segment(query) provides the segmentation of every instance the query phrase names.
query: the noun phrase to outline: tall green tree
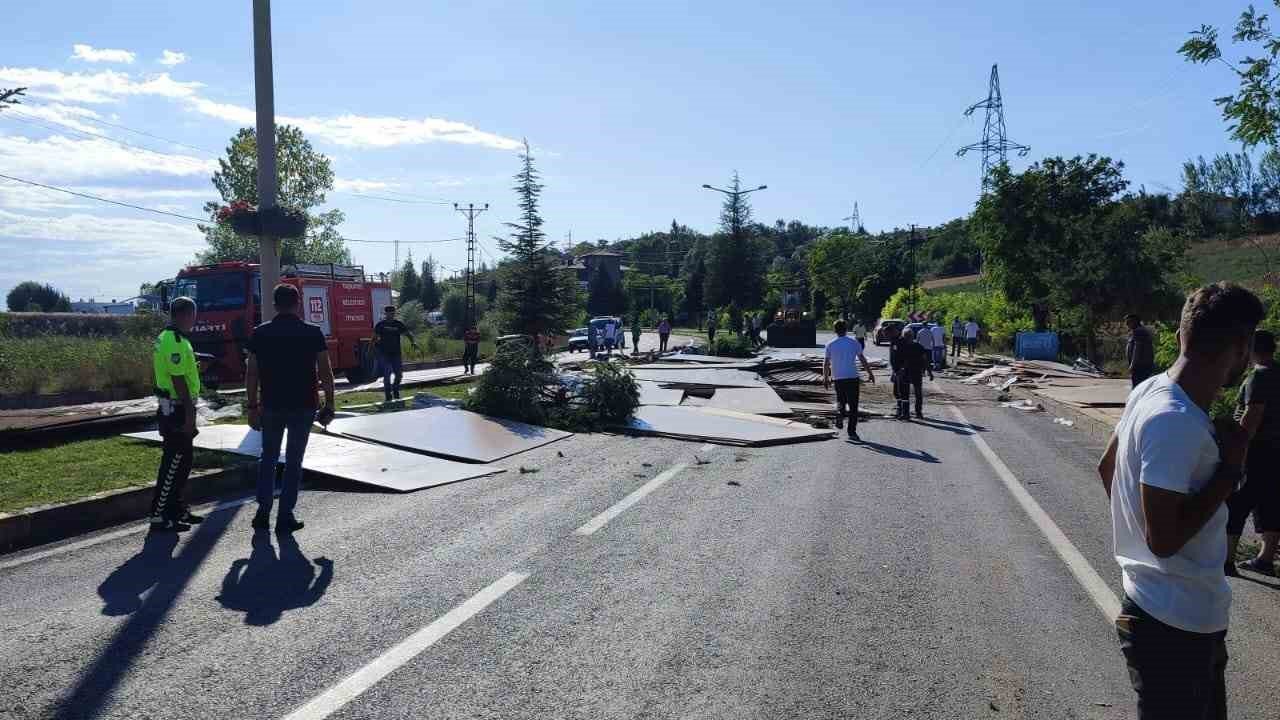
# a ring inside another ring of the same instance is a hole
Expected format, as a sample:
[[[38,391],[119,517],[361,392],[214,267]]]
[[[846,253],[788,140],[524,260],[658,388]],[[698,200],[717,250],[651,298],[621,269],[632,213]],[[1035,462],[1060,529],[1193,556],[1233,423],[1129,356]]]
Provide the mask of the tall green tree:
[[[1280,38],[1274,34],[1267,14],[1258,12],[1251,3],[1239,16],[1232,38],[1233,43],[1246,46],[1243,57],[1233,62],[1224,59],[1216,26],[1203,25],[1177,50],[1187,61],[1198,64],[1219,63],[1229,69],[1236,77],[1238,84],[1236,93],[1215,98],[1232,137],[1249,147],[1260,144],[1275,145],[1280,137]],[[1279,8],[1280,0],[1272,0]]]
[[[846,319],[857,312],[864,280],[875,271],[867,240],[864,236],[852,234],[843,228],[831,232],[814,243],[809,253],[808,275],[814,287],[835,302],[842,316]]]
[[[441,300],[440,289],[435,280],[436,264],[433,257],[429,255],[427,259],[423,261],[420,282],[420,299],[425,309],[429,311],[434,310],[439,307]]]
[[[329,159],[313,148],[300,129],[285,124],[276,128],[278,205],[309,213],[307,235],[303,238],[282,241],[280,252],[282,263],[328,263],[351,264],[351,257],[338,229],[345,216],[337,208],[318,214],[311,211],[325,202],[326,192],[332,189],[334,178]],[[256,130],[242,127],[232,139],[211,180],[222,198],[222,203],[211,202],[204,205],[211,223],[199,226],[209,247],[198,255],[199,262],[208,263],[236,260],[253,262],[259,258],[258,237],[237,235],[227,223],[218,222],[217,213],[222,206],[241,200],[256,205],[258,200]]]
[[[731,194],[726,195],[721,211],[721,230],[712,240],[706,262],[704,301],[711,307],[727,306],[733,303],[742,308],[756,307],[762,299],[765,268],[765,259],[759,246],[752,241],[751,223],[752,211],[746,195],[741,192],[740,178],[735,171],[730,184]]]
[[[518,197],[519,217],[517,221],[504,223],[510,233],[499,241],[500,246],[511,258],[500,269],[500,286],[497,303],[500,322],[508,331],[529,334],[559,334],[572,325],[578,311],[576,279],[572,273],[560,270],[547,243],[539,208],[540,197],[543,189],[527,140],[520,155],[521,169],[515,176],[515,191]]]
[[[50,284],[43,284],[33,281],[26,281],[19,284],[9,291],[6,298],[8,309],[12,312],[71,312],[70,298]]]
[[[1128,184],[1123,175],[1123,163],[1091,154],[1086,158],[1046,158],[1017,175],[1003,165],[993,169],[991,191],[980,199],[971,221],[976,240],[984,250],[986,278],[1012,302],[1031,310],[1037,326],[1043,326],[1052,314],[1059,326],[1084,339],[1090,356],[1096,359],[1096,330],[1101,323],[1127,311],[1149,308],[1153,299],[1168,291],[1171,275],[1180,268],[1185,246],[1173,233],[1148,227],[1136,204],[1120,200]]]
[[[417,272],[415,263],[411,253],[406,259],[398,275],[399,295],[400,306],[410,302],[420,301],[421,293],[421,282]]]

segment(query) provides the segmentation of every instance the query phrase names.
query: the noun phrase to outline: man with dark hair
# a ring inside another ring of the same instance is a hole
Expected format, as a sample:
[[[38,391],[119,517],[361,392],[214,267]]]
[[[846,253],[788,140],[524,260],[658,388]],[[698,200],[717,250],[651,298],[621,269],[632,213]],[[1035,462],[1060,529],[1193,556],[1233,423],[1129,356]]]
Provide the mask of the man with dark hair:
[[[851,440],[859,440],[856,430],[858,420],[858,408],[860,396],[860,377],[857,365],[859,361],[867,373],[870,382],[875,382],[874,374],[863,353],[863,346],[855,339],[847,336],[847,326],[844,320],[837,320],[832,328],[838,336],[826,345],[823,373],[824,388],[830,387],[833,377],[835,382],[837,415],[836,420],[837,429],[841,428],[847,409],[849,421],[848,436]]]
[[[961,349],[964,343],[965,325],[959,315],[954,317],[951,327],[951,333],[952,349],[951,356],[954,358],[959,358]]]
[[[400,398],[400,387],[403,375],[402,346],[401,335],[407,336],[415,349],[417,349],[415,337],[405,324],[396,318],[396,307],[389,305],[384,308],[384,318],[374,326],[375,344],[383,376],[384,399],[388,402]]]
[[[1252,511],[1255,529],[1262,534],[1263,544],[1257,556],[1240,564],[1239,568],[1266,575],[1274,575],[1274,559],[1280,536],[1280,370],[1275,363],[1276,340],[1273,333],[1261,329],[1254,335],[1253,362],[1255,367],[1240,391],[1236,418],[1251,439],[1247,456],[1244,485],[1228,500],[1228,551],[1225,571],[1227,575],[1236,575],[1233,561],[1247,517]]]
[[[1132,387],[1135,387],[1155,373],[1154,342],[1151,331],[1146,327],[1142,325],[1140,317],[1136,314],[1130,314],[1125,317],[1126,324],[1130,331],[1130,335],[1126,347],[1126,359],[1131,378]]]
[[[318,327],[306,323],[298,316],[299,292],[295,286],[281,283],[272,292],[277,317],[256,327],[247,346],[249,356],[245,380],[250,426],[263,432],[257,489],[258,510],[253,520],[253,528],[268,530],[273,499],[276,468],[282,442],[287,431],[286,458],[276,531],[291,532],[304,527],[294,514],[301,477],[301,466],[312,424],[316,420],[326,425],[333,418],[334,382],[325,337]],[[324,384],[325,406],[317,413],[317,383]]]
[[[1240,482],[1248,443],[1247,431],[1226,419],[1213,423],[1208,413],[1221,388],[1237,383],[1248,366],[1254,331],[1265,312],[1259,299],[1243,287],[1222,283],[1202,287],[1186,298],[1179,331],[1180,355],[1171,368],[1135,388],[1097,469],[1110,500],[1115,556],[1123,575],[1124,598],[1115,625],[1137,699],[1138,718],[1226,718],[1225,668],[1227,659],[1225,640],[1232,594],[1222,571],[1227,558],[1227,499]]]
[[[898,401],[897,420],[911,420],[911,394],[914,389],[915,395],[915,414],[918,419],[923,419],[923,376],[927,372],[931,381],[934,379],[931,363],[931,350],[923,346],[919,341],[915,330],[908,328],[895,340],[892,352],[896,352],[898,364],[896,397]],[[929,332],[927,328],[921,328],[921,335]]]
[[[202,517],[190,513],[183,502],[183,491],[192,466],[193,440],[197,433],[195,403],[201,390],[201,380],[193,348],[187,336],[196,320],[196,303],[189,297],[179,297],[170,304],[170,323],[155,339],[153,355],[154,386],[158,401],[157,422],[163,445],[162,455],[149,516],[151,530],[161,532],[181,532],[202,521]]]

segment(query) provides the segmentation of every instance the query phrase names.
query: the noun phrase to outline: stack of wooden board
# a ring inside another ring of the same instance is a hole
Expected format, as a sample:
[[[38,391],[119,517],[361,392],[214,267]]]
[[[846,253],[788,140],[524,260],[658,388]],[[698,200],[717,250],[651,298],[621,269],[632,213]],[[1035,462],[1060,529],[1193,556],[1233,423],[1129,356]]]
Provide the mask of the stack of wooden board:
[[[687,407],[641,406],[627,424],[618,426],[619,430],[626,433],[728,445],[758,447],[829,439],[835,436],[834,431],[816,429],[803,423],[704,407]]]

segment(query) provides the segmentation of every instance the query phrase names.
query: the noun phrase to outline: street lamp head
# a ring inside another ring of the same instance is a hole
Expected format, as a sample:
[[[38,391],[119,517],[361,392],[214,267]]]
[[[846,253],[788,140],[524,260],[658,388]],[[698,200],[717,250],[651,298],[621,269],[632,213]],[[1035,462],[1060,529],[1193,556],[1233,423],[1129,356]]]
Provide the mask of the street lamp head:
[[[767,185],[762,185],[758,187],[757,190],[762,190],[767,189]]]
[[[703,184],[702,187],[702,188],[707,189],[714,189],[711,185],[707,184]]]
[[[459,209],[459,204],[455,202],[454,204],[453,202],[453,207],[455,210]]]

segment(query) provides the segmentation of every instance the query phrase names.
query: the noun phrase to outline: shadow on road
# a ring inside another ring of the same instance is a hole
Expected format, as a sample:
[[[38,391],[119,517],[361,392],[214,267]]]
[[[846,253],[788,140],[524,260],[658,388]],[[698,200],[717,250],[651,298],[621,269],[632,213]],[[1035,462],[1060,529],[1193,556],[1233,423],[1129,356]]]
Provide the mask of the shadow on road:
[[[1272,590],[1280,591],[1280,583],[1268,582],[1259,578],[1260,577],[1247,575],[1242,573],[1238,577],[1238,578]]]
[[[914,419],[914,423],[967,436],[980,432],[986,432],[988,429],[982,426],[970,423],[962,423],[932,418],[925,418],[923,419]]]
[[[42,716],[64,718],[97,718],[110,700],[118,684],[129,672],[173,606],[238,512],[238,507],[224,512],[212,513],[194,529],[176,557],[171,555],[179,540],[174,534],[149,534],[138,554],[111,573],[97,589],[104,602],[103,613],[109,615],[129,615],[128,619],[80,676],[77,685]]]
[[[216,598],[224,608],[245,613],[245,624],[259,626],[270,625],[279,620],[286,611],[310,606],[319,600],[327,590],[333,578],[333,561],[322,557],[311,561],[304,556],[294,536],[289,533],[278,534],[279,556],[273,546],[269,531],[261,530],[254,533],[250,558],[235,559],[223,581],[221,593]],[[317,576],[316,567],[320,568]]]
[[[922,461],[928,463],[941,463],[936,457],[925,451],[914,452],[910,450],[895,447],[869,441],[846,440],[848,444],[863,447],[877,453],[905,459]]]

